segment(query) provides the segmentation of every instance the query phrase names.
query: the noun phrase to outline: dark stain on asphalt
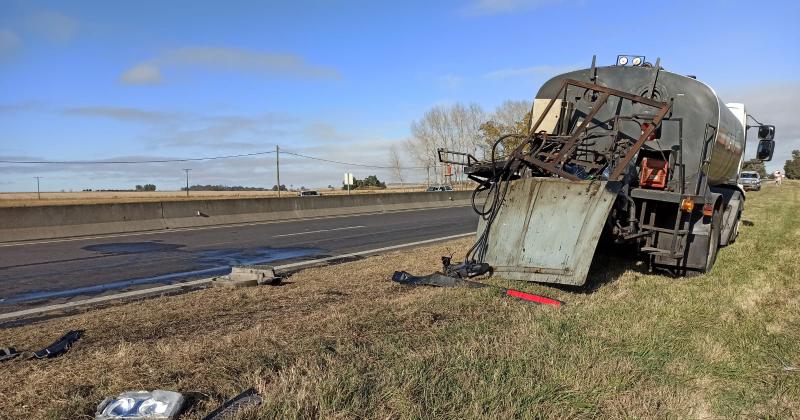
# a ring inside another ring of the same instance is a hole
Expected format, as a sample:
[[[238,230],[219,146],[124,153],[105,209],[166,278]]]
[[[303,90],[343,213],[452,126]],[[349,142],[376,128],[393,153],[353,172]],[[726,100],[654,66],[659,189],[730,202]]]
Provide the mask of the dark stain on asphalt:
[[[0,304],[18,304],[53,299],[98,294],[110,291],[127,289],[136,286],[150,284],[170,284],[202,278],[229,274],[233,265],[246,265],[265,264],[280,261],[300,259],[309,259],[320,254],[322,250],[315,248],[296,247],[282,248],[265,247],[250,249],[225,249],[198,251],[191,254],[194,258],[195,264],[192,270],[170,273],[154,276],[121,280],[102,284],[61,290],[33,291],[7,296],[0,300]],[[82,249],[103,253],[105,255],[122,255],[178,251],[183,245],[148,242],[137,243],[121,243],[90,245]]]
[[[174,251],[184,247],[186,245],[165,243],[152,241],[148,242],[111,243],[96,244],[84,246],[82,249],[92,252],[96,252],[108,255],[120,255],[133,254]]]

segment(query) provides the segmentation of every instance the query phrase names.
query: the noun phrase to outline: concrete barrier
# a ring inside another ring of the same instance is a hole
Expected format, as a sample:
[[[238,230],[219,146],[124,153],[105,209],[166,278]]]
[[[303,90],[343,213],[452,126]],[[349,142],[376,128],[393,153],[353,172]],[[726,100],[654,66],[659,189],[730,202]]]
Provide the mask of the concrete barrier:
[[[396,193],[307,197],[174,201],[157,202],[0,208],[0,242],[59,238],[192,227],[331,216],[338,216],[401,210],[461,206],[469,204],[470,192],[460,192],[446,193]]]

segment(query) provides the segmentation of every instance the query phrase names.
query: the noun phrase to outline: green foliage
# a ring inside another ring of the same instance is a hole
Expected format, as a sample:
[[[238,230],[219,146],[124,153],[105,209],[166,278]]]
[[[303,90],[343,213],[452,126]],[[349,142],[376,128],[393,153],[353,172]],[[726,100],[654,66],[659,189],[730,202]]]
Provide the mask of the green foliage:
[[[784,167],[784,173],[787,179],[800,179],[800,150],[792,150],[792,159],[786,161]]]
[[[742,167],[742,171],[753,171],[758,173],[761,178],[766,178],[767,174],[764,162],[756,159],[752,159],[744,162]]]
[[[371,175],[361,180],[354,178],[353,181],[353,185],[350,186],[350,189],[364,188],[367,189],[382,189],[386,188],[386,184],[378,179],[376,175]],[[346,190],[348,189],[347,185],[343,184],[342,190]]]
[[[279,189],[278,185],[276,183],[271,189],[271,191],[278,191]],[[280,187],[280,191],[287,191],[287,188],[283,183]]]
[[[146,184],[144,185],[136,185],[135,188],[136,191],[156,191],[156,186],[153,184]]]
[[[522,120],[516,121],[512,124],[505,124],[492,120],[482,123],[479,129],[482,137],[490,149],[502,135],[513,134],[519,134],[523,135],[527,134],[531,123],[531,113],[529,110]],[[502,147],[506,150],[512,150],[518,146],[522,140],[521,138],[510,138],[502,141]]]

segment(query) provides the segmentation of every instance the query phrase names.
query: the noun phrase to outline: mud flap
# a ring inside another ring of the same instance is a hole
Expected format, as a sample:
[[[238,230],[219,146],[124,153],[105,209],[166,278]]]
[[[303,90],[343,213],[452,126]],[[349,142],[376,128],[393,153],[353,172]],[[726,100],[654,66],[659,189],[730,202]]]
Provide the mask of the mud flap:
[[[484,261],[490,264],[497,275],[510,279],[571,285],[583,285],[593,258],[598,241],[610,211],[622,186],[622,182],[596,181],[571,181],[555,178],[525,178],[511,182],[508,193],[489,234],[487,254]],[[482,220],[478,228],[479,236],[485,226]]]

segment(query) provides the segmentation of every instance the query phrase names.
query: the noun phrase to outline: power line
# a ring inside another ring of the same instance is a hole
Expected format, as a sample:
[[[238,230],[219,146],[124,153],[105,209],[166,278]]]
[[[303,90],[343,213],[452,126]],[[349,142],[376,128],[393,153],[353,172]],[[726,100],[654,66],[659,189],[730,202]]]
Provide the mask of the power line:
[[[294,156],[313,160],[320,161],[337,164],[348,166],[352,166],[369,168],[378,169],[394,169],[397,167],[389,166],[373,165],[354,163],[333,160],[315,157],[292,152],[284,151],[282,153]],[[402,167],[399,169],[425,169],[425,167]]]
[[[125,161],[116,160],[114,161],[107,160],[101,161],[36,161],[0,160],[0,163],[7,164],[62,164],[66,165],[75,164],[137,164],[160,163],[168,163],[198,161],[213,160],[247,157],[277,153],[275,151],[265,151],[243,154],[193,158],[169,159]],[[375,169],[395,169],[397,167],[381,165],[373,165],[340,161],[316,157],[282,150],[284,154],[302,158],[347,166],[361,167]],[[417,166],[415,167],[401,167],[398,169],[425,169],[427,167]]]
[[[220,156],[193,158],[171,159],[150,160],[128,161],[24,161],[0,160],[0,163],[13,164],[133,164],[156,163],[186,162],[191,161],[198,161],[224,159],[255,156],[275,153],[275,151],[266,151],[264,152],[259,152],[243,154]]]

